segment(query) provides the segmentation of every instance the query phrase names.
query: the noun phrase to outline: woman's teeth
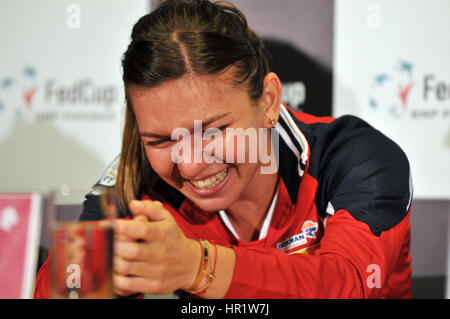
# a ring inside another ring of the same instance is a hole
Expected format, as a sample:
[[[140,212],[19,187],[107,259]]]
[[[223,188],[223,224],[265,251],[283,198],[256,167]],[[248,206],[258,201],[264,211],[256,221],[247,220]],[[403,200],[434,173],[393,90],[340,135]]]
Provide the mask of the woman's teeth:
[[[221,172],[214,176],[204,180],[198,181],[194,181],[192,180],[190,181],[196,188],[201,189],[205,189],[212,188],[222,181],[226,176],[228,171],[228,167]]]

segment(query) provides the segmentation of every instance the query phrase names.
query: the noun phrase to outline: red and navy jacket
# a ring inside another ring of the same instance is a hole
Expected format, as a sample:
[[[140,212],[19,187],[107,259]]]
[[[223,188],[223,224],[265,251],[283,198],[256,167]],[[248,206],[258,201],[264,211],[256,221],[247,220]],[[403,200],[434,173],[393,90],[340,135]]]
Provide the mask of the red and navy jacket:
[[[267,221],[268,228],[259,240],[244,243],[233,232],[221,214],[202,210],[192,202],[160,179],[154,186],[164,205],[173,215],[179,226],[187,237],[214,240],[217,244],[232,247],[236,255],[236,262],[231,284],[224,298],[411,298],[410,225],[409,221],[412,190],[410,167],[404,152],[391,140],[362,120],[353,116],[344,116],[339,118],[325,117],[320,118],[294,111],[282,105],[279,120],[274,129],[279,136],[279,189]],[[101,219],[98,196],[95,192],[86,195],[81,220],[85,221]],[[115,181],[116,160],[96,186],[113,186]],[[35,292],[35,297],[45,297],[44,288],[48,270],[43,269],[38,276]],[[123,218],[130,212],[121,212]]]

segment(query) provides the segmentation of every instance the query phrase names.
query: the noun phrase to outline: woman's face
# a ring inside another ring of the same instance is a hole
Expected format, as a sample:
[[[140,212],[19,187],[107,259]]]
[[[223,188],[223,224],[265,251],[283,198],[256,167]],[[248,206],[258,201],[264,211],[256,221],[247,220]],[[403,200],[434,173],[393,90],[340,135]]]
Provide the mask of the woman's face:
[[[166,82],[154,88],[131,88],[128,93],[133,108],[149,162],[156,173],[170,185],[182,193],[201,208],[208,211],[215,211],[228,208],[237,201],[244,199],[261,187],[260,161],[249,161],[248,152],[258,152],[257,144],[246,139],[245,146],[239,145],[234,136],[226,135],[226,129],[251,128],[258,132],[265,120],[263,109],[250,100],[245,85],[236,85],[232,82],[230,70],[220,75],[201,76],[193,75]],[[223,149],[222,153],[213,150],[209,153],[216,160],[212,163],[195,160],[194,155],[200,144],[204,148],[210,141],[204,140],[199,144],[194,141],[194,121],[202,120],[202,131],[212,128],[218,128],[222,134],[222,141]],[[183,128],[191,132],[191,141],[182,144],[191,146],[191,156],[178,163],[174,161],[174,154],[186,155],[185,150],[179,148],[185,137],[179,140],[171,140],[172,131]],[[237,157],[241,152],[245,152],[245,162],[238,163]],[[231,147],[233,156],[226,156]],[[178,144],[178,150],[174,153],[174,148]]]

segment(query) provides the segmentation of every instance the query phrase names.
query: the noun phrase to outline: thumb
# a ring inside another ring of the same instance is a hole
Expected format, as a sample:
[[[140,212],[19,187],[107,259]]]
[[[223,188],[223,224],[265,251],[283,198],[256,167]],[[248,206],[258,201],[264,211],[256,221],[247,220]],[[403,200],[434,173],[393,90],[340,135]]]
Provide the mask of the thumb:
[[[131,201],[129,206],[131,211],[134,216],[143,215],[148,218],[149,221],[161,221],[167,219],[171,216],[169,212],[164,208],[162,203],[158,201],[154,201],[146,200],[142,201],[136,200]]]

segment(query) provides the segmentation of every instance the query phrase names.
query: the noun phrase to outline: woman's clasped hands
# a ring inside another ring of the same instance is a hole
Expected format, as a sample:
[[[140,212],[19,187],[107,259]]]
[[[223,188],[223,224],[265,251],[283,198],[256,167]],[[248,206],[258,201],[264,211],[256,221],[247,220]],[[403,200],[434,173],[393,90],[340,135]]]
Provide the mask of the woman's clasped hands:
[[[161,202],[147,200],[139,201],[135,200],[130,202],[129,207],[134,217],[132,220],[126,220],[118,219],[114,221],[114,272],[113,276],[114,292],[119,295],[126,296],[138,293],[151,294],[167,294],[180,289],[188,289],[194,282],[200,265],[201,253],[197,240],[187,239],[168,210],[164,208]]]

